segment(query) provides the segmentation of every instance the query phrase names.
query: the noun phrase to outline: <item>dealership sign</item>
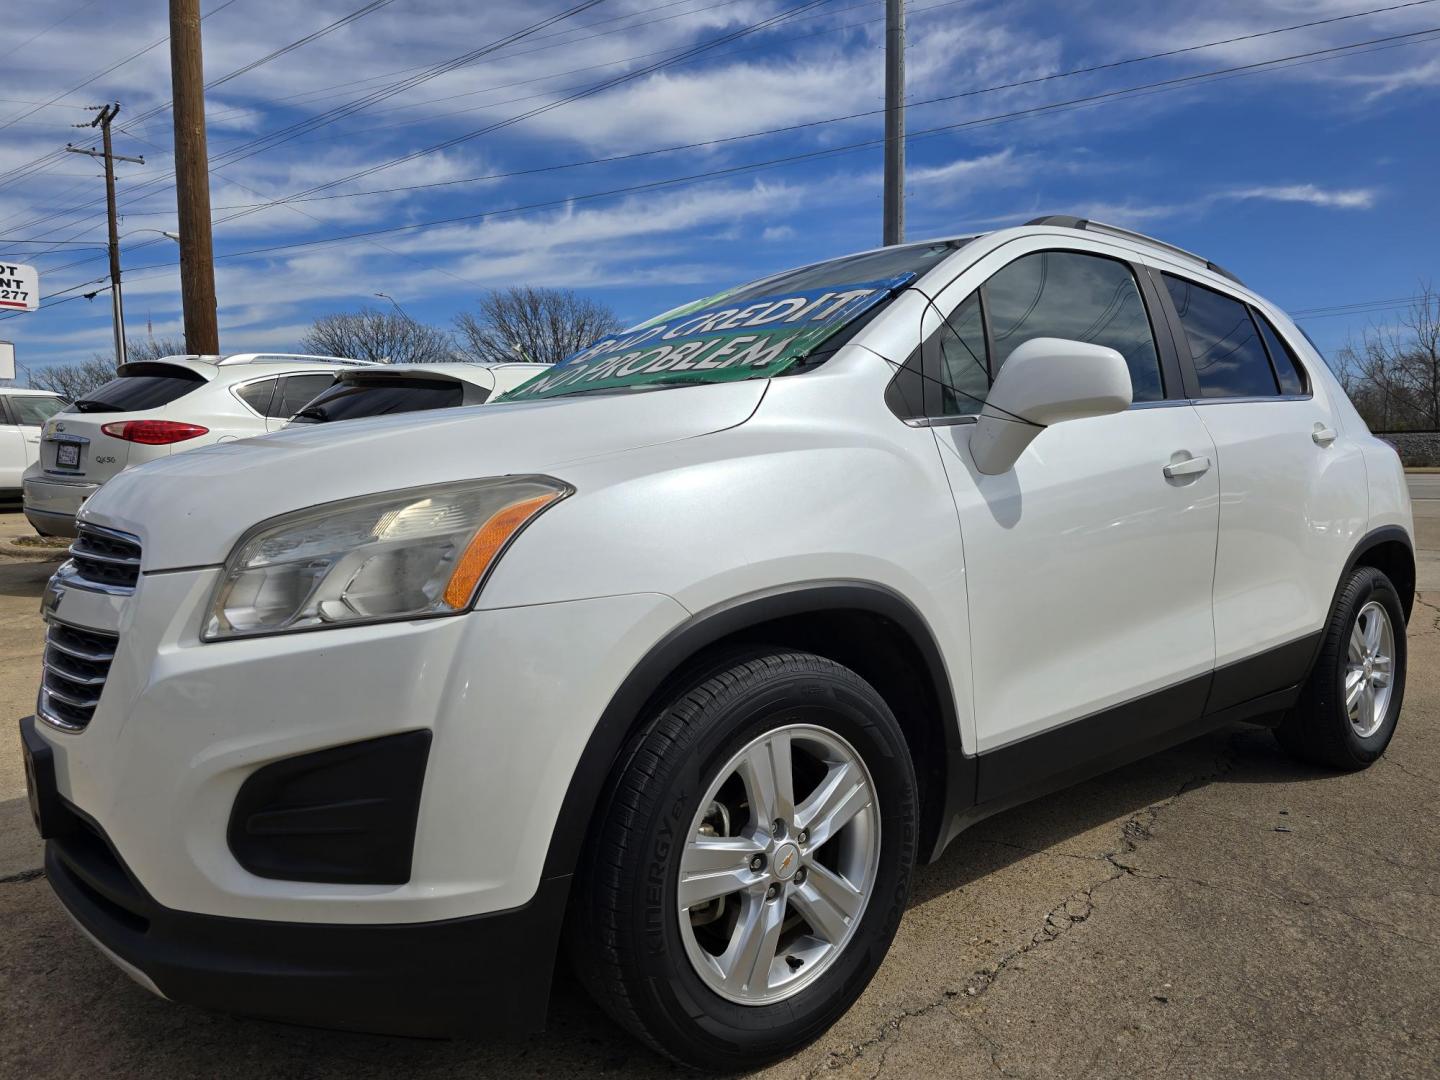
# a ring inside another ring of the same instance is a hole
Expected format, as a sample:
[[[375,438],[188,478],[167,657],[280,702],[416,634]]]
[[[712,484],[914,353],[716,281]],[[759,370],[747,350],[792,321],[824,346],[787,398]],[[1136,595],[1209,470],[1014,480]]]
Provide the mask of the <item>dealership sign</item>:
[[[23,311],[35,311],[39,304],[39,276],[34,267],[22,264],[0,263],[0,308]]]
[[[908,273],[891,279],[756,296],[740,301],[710,299],[688,310],[684,308],[589,346],[497,400],[512,401],[556,396],[583,390],[647,384],[726,381],[777,375],[848,323],[875,306],[914,276]]]

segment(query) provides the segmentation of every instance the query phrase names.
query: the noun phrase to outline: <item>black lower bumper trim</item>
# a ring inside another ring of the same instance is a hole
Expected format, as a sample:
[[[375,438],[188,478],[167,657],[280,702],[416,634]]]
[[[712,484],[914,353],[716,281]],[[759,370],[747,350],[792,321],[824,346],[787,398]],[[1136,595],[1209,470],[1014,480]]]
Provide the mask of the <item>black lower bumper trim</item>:
[[[569,888],[569,876],[546,878],[528,904],[498,913],[420,924],[312,924],[229,918],[183,912],[161,906],[145,892],[97,823],[53,791],[53,775],[39,770],[47,814],[46,873],[54,892],[73,917],[105,948],[150,979],[166,998],[205,1008],[313,1026],[422,1037],[448,1037],[497,1033],[524,1034],[542,1030]]]

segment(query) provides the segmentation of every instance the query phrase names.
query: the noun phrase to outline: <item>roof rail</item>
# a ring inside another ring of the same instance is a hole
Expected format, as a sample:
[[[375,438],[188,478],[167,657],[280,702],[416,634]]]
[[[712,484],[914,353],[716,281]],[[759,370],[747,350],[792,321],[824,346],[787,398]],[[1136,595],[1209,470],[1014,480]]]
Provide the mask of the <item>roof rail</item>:
[[[225,366],[256,363],[292,363],[297,362],[354,366],[372,366],[375,362],[348,358],[302,354],[258,353],[238,353],[224,356],[216,359],[217,366]]]
[[[1026,222],[1026,226],[1057,226],[1113,235],[1150,244],[1199,264],[1239,285],[1245,284],[1235,274],[1193,252],[1134,230],[1069,215],[1046,215]]]

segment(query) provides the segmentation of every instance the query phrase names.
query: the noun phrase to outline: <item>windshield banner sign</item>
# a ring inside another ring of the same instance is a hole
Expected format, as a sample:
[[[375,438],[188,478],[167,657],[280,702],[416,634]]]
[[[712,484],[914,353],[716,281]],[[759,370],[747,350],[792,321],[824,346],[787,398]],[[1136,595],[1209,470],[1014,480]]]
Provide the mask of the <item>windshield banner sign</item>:
[[[714,302],[698,310],[671,314],[668,318],[598,342],[556,364],[554,368],[495,400],[510,401],[535,399],[593,389],[645,385],[738,380],[776,375],[913,278],[908,272],[894,278],[763,296],[740,302]]]

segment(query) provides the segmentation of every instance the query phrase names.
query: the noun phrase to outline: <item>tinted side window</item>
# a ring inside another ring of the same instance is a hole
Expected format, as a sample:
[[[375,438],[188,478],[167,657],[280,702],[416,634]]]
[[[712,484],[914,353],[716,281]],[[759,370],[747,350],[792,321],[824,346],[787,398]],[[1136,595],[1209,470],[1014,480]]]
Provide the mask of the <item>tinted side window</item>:
[[[1279,391],[1265,350],[1246,304],[1184,279],[1163,274],[1165,282],[1185,332],[1203,398],[1273,396]]]
[[[978,291],[969,297],[949,316],[927,350],[934,355],[927,367],[935,372],[932,392],[938,394],[938,409],[931,414],[944,416],[977,414],[982,407],[989,390],[988,356]]]
[[[1134,401],[1160,400],[1164,395],[1157,350],[1142,296],[1131,269],[1119,260],[1072,252],[1050,251],[1024,256],[999,271],[983,287],[984,301],[989,318],[993,351],[990,359],[993,376],[1016,347],[1035,337],[1051,337],[1081,341],[1113,348],[1123,356],[1130,370]]]
[[[319,374],[295,375],[284,378],[268,413],[271,417],[290,418],[317,396],[332,385],[336,376],[326,373]]]
[[[456,407],[464,404],[464,388],[460,382],[449,380],[391,378],[382,380],[364,380],[338,383],[308,404],[295,418],[295,422],[329,422],[396,413]]]
[[[1292,351],[1265,316],[1257,310],[1252,309],[1252,313],[1267,347],[1282,394],[1297,395],[1305,393],[1305,385],[1298,361]]]
[[[263,416],[268,416],[271,402],[276,388],[280,380],[276,378],[271,378],[249,383],[236,391],[237,395],[251,408]]]
[[[15,422],[21,425],[42,426],[51,417],[65,408],[65,402],[58,398],[22,395],[9,398],[10,411]]]

